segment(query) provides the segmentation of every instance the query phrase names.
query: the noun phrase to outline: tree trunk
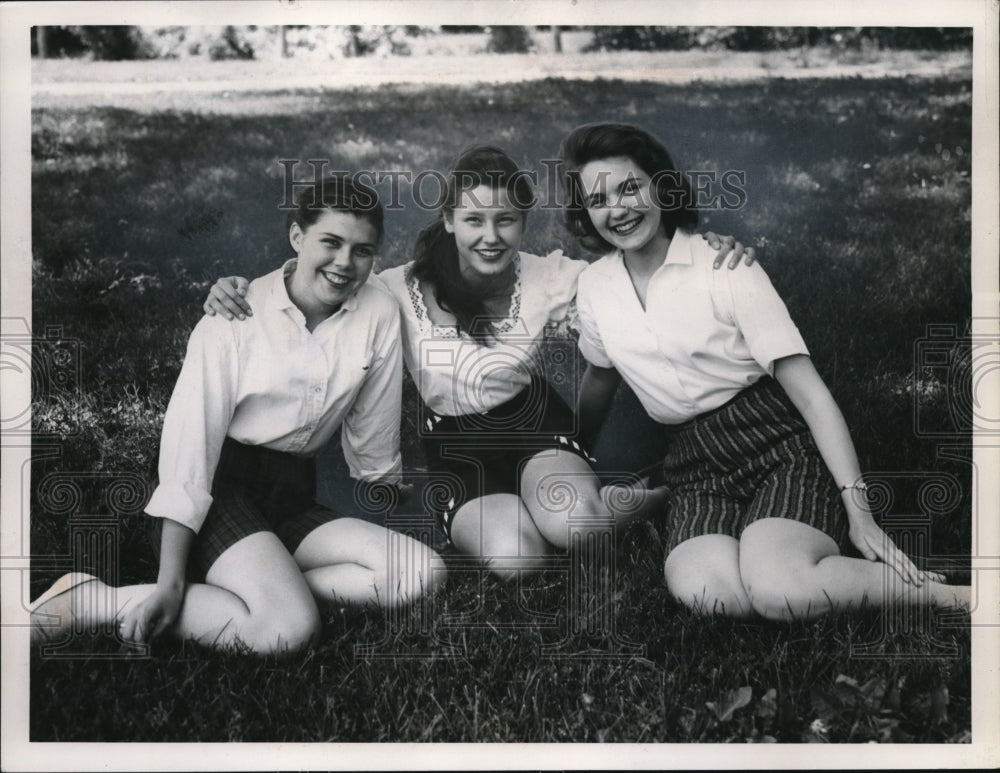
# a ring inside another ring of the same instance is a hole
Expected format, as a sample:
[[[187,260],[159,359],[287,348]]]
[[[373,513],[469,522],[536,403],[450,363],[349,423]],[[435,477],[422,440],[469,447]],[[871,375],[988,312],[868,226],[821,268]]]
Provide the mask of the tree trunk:
[[[551,29],[554,53],[562,53],[563,49],[562,44],[561,31],[561,27],[556,25],[552,25]]]
[[[278,28],[279,33],[278,38],[278,58],[283,59],[288,57],[287,28],[285,25],[280,25]]]
[[[46,38],[46,27],[40,25],[35,27],[35,33],[37,52],[37,57],[43,59],[47,57]]]

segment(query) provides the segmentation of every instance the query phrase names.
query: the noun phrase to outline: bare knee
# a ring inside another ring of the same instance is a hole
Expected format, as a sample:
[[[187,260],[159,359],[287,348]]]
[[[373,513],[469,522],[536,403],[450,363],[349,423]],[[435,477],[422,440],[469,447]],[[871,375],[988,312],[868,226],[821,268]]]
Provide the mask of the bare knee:
[[[668,556],[664,565],[664,574],[668,589],[675,600],[698,614],[734,617],[745,617],[751,615],[752,610],[739,574],[735,540],[721,535],[708,535],[681,543]]]
[[[387,598],[395,599],[395,603],[402,604],[411,603],[420,597],[434,592],[445,584],[447,576],[447,568],[442,558],[432,549],[419,541],[411,540],[411,549],[399,551],[401,555],[406,557],[397,568],[394,577],[388,565],[382,568],[382,576],[394,586],[383,590],[392,591]],[[377,587],[382,584],[377,582]]]
[[[776,518],[755,522],[745,530],[740,542],[740,571],[746,591],[755,612],[768,620],[783,621],[814,618],[829,611],[833,607],[820,581],[818,565],[823,558],[838,552],[835,543],[820,532],[799,522]]]
[[[751,611],[745,597],[745,592],[741,585],[729,581],[710,572],[686,572],[684,567],[672,570],[665,565],[665,577],[668,589],[674,600],[698,614],[708,616],[747,617]]]
[[[509,539],[495,541],[490,547],[488,554],[482,556],[483,563],[493,576],[505,583],[511,583],[522,577],[526,577],[539,571],[538,556],[548,554],[550,550],[547,545],[536,546],[532,553],[532,558],[518,552],[519,544],[516,536]]]
[[[759,615],[770,621],[785,622],[800,619],[810,619],[830,611],[830,605],[823,596],[812,593],[807,580],[802,579],[800,572],[772,567],[763,567],[757,571],[748,571],[745,577],[746,588],[753,610]]]
[[[782,622],[814,618],[833,610],[833,605],[829,597],[816,582],[816,563],[802,556],[792,555],[777,555],[773,553],[765,560],[756,560],[752,558],[744,562],[743,571],[744,584],[753,609],[759,615],[769,620]]]
[[[266,654],[300,650],[312,645],[319,637],[322,630],[322,623],[317,605],[310,599],[252,611],[247,624],[240,633],[240,640],[255,653]]]
[[[552,546],[539,531],[518,497],[510,495],[496,495],[476,500],[463,506],[457,513],[452,523],[452,539],[459,551],[467,555],[479,557],[492,574],[503,581],[508,582],[537,570],[538,557],[549,555],[553,550]]]
[[[485,563],[491,574],[502,582],[506,584],[514,583],[518,578],[527,577],[538,572],[540,568],[536,565],[514,559],[487,559]]]

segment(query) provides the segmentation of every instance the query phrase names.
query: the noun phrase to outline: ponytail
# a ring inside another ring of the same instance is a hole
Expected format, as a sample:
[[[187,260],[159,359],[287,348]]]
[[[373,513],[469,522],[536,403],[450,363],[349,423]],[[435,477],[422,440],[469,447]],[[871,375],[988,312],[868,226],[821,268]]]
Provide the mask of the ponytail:
[[[493,329],[487,320],[487,313],[483,302],[461,278],[457,247],[453,235],[446,231],[443,216],[437,218],[422,229],[416,238],[412,274],[417,280],[432,283],[437,304],[444,310],[455,316],[459,330],[469,335],[482,345],[487,345],[491,342]]]

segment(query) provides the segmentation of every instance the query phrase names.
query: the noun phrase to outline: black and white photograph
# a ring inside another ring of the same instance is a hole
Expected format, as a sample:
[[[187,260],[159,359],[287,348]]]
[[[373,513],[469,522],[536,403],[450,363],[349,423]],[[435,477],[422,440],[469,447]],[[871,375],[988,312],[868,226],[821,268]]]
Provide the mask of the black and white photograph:
[[[10,2],[0,5],[2,566],[3,770],[892,768],[1000,766],[1000,475],[1000,125],[996,2],[841,4],[487,0],[472,2]]]

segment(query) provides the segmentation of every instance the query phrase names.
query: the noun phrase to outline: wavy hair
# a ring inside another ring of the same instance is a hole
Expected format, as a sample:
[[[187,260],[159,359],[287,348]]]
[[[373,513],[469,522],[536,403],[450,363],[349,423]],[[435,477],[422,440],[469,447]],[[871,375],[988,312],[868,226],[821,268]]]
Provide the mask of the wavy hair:
[[[569,231],[589,250],[596,252],[608,252],[614,247],[600,236],[592,222],[585,204],[586,193],[583,188],[579,174],[583,166],[592,161],[618,157],[628,157],[655,181],[655,202],[662,212],[662,224],[668,236],[672,236],[676,228],[691,232],[697,226],[698,218],[690,185],[686,178],[676,167],[667,150],[660,141],[644,130],[631,125],[615,123],[600,123],[578,126],[563,140],[560,150],[561,172],[564,195],[564,221]]]
[[[535,195],[527,175],[503,150],[490,146],[474,146],[461,154],[452,164],[445,176],[445,187],[438,217],[422,229],[416,238],[412,273],[417,279],[433,284],[437,304],[456,317],[459,329],[483,344],[488,344],[492,337],[492,326],[482,322],[488,316],[483,299],[462,277],[455,237],[445,229],[445,218],[451,216],[463,192],[481,186],[504,191],[524,218],[535,203]]]
[[[286,231],[291,228],[292,223],[297,223],[303,231],[316,223],[323,211],[332,210],[348,213],[368,222],[374,227],[377,233],[377,242],[381,243],[384,233],[384,214],[382,205],[377,193],[374,189],[344,174],[325,178],[305,188],[295,201],[296,205],[286,216]]]

